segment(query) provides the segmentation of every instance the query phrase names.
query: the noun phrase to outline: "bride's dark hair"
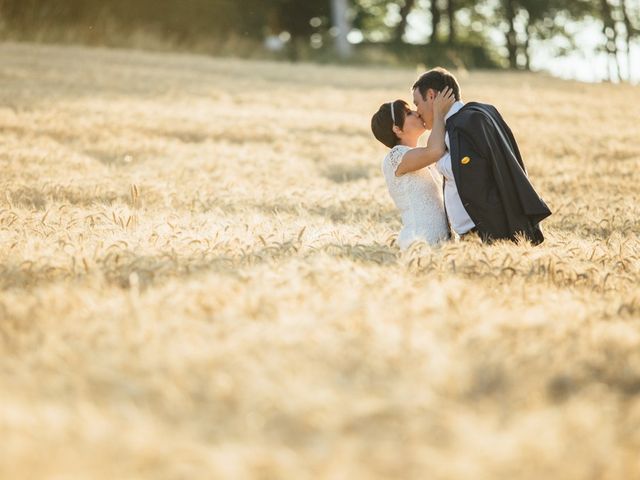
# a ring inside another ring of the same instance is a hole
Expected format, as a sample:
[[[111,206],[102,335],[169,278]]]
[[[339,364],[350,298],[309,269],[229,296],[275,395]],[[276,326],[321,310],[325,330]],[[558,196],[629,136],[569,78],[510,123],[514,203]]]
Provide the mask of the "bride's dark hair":
[[[371,129],[374,137],[386,146],[392,148],[398,144],[399,139],[392,128],[394,125],[403,128],[407,112],[411,109],[408,104],[402,100],[396,100],[393,102],[382,104],[378,110],[373,116],[371,120]],[[391,110],[393,108],[394,117]],[[395,124],[393,120],[395,117]]]

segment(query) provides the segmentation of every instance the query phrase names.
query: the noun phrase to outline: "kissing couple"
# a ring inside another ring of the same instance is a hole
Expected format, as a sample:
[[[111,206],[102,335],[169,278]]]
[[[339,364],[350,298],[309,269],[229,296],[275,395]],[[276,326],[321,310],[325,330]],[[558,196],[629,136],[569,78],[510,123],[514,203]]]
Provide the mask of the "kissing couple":
[[[371,119],[371,128],[375,138],[391,149],[382,162],[382,169],[390,195],[401,213],[403,225],[397,243],[402,250],[415,241],[425,241],[433,245],[453,238],[477,235],[486,243],[504,239],[514,241],[522,237],[534,244],[541,244],[544,239],[539,223],[552,213],[531,185],[517,144],[511,130],[493,105],[474,102],[462,103],[460,85],[454,76],[444,68],[435,68],[423,74],[413,85],[413,101],[417,110],[412,110],[404,100],[398,100],[383,104]],[[426,147],[417,147],[418,139],[428,129],[430,133]]]

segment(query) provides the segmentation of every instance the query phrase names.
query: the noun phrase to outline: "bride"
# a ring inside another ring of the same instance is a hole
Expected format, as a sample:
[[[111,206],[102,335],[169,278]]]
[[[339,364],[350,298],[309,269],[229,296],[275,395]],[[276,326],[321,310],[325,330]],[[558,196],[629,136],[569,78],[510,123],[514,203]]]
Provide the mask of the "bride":
[[[426,147],[417,147],[418,139],[426,130],[423,120],[416,111],[411,110],[408,104],[401,100],[383,104],[373,117],[371,123],[372,132],[377,139],[391,149],[382,162],[382,169],[390,195],[401,214],[403,226],[397,242],[401,249],[406,249],[413,241],[425,241],[433,245],[451,238],[443,202],[442,191],[442,179],[431,165],[445,154],[445,116],[455,101],[452,90],[447,88],[439,93],[434,102],[434,123]]]

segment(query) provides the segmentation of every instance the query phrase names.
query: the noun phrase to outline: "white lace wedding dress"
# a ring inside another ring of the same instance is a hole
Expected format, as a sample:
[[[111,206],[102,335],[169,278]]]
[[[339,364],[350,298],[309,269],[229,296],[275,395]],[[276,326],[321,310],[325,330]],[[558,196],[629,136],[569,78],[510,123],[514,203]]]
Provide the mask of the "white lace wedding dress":
[[[403,227],[398,237],[397,243],[401,249],[405,249],[414,241],[421,240],[433,245],[448,239],[449,235],[442,194],[442,181],[434,166],[428,167],[399,176],[394,175],[396,170],[401,161],[403,156],[411,148],[400,145],[391,149],[383,161],[382,168],[389,192],[402,217]]]

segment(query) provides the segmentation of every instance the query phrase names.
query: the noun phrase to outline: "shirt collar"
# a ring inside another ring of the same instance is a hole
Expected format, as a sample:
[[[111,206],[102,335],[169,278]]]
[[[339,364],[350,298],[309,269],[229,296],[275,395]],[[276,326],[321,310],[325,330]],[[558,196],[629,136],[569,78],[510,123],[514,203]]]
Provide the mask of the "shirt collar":
[[[446,115],[444,121],[446,122],[452,116],[459,112],[461,109],[465,104],[460,100],[454,103]]]

